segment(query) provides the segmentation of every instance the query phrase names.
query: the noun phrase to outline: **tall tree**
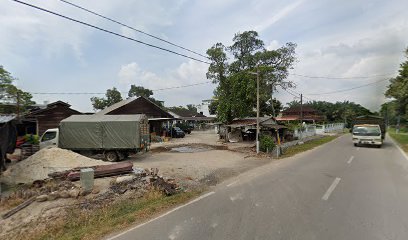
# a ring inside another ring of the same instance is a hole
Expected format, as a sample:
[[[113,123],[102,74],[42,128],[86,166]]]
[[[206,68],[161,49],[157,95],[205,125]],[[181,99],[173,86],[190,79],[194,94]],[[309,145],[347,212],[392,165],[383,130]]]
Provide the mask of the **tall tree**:
[[[398,76],[394,78],[390,79],[390,83],[387,90],[385,94],[386,97],[393,98],[395,99],[395,105],[397,114],[408,119],[408,47],[405,51],[405,54],[407,59],[405,62],[401,63]]]
[[[32,100],[32,96],[31,94],[20,89],[16,87],[13,83],[16,79],[12,77],[10,73],[1,66],[0,67],[0,113],[7,114],[17,113],[18,112],[23,113],[28,109],[26,108],[36,103]]]
[[[128,93],[128,97],[138,97],[142,96],[148,98],[153,95],[153,91],[149,89],[145,88],[141,86],[131,85],[130,89]]]
[[[387,124],[393,125],[397,124],[399,114],[397,110],[398,109],[398,105],[396,101],[394,100],[389,102],[388,102],[381,105],[381,108],[379,112],[381,116],[385,119]],[[400,121],[403,122],[407,121],[406,120],[405,118],[401,118],[400,116]]]
[[[144,97],[148,99],[157,105],[161,107],[164,107],[164,102],[156,99],[152,97],[153,93],[153,91],[149,89],[145,88],[141,86],[131,85],[130,89],[128,93],[128,97]]]
[[[197,107],[195,105],[191,104],[187,104],[186,107],[189,111],[196,112],[197,112]]]
[[[295,60],[294,54],[296,45],[292,43],[288,43],[284,46],[276,50],[267,50],[264,46],[264,42],[260,39],[256,31],[248,31],[235,34],[232,46],[226,47],[221,43],[215,44],[212,48],[208,49],[207,53],[211,61],[207,74],[207,78],[218,84],[214,94],[218,101],[217,112],[218,121],[229,122],[234,118],[239,117],[255,116],[256,98],[256,72],[260,79],[260,105],[263,106],[273,103],[271,92],[279,85],[284,88],[292,87],[291,82],[282,82],[287,77],[288,72]],[[269,114],[273,106],[261,108],[261,115]],[[233,56],[230,62],[227,53]]]
[[[342,122],[351,123],[355,117],[363,115],[372,115],[371,111],[364,107],[359,104],[352,102],[347,101],[334,103],[323,101],[310,101],[304,104],[309,106],[316,110],[321,114],[325,115],[327,122]]]
[[[122,97],[120,92],[114,87],[111,89],[109,89],[106,91],[105,98],[93,97],[91,99],[92,104],[94,109],[97,110],[101,110],[114,104],[118,102],[122,101]]]

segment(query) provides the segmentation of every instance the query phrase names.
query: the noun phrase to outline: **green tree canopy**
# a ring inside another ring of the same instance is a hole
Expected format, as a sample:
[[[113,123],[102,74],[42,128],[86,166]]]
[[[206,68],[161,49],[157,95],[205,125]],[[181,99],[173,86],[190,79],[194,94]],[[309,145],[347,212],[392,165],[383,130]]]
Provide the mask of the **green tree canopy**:
[[[149,89],[145,88],[141,86],[131,85],[130,89],[128,93],[128,97],[138,97],[142,96],[148,98],[153,95],[153,91]]]
[[[93,97],[91,99],[92,104],[94,109],[97,110],[101,110],[114,104],[118,102],[122,101],[122,97],[120,92],[114,87],[111,89],[109,89],[106,91],[105,98]]]
[[[131,85],[130,89],[128,93],[128,97],[144,97],[148,99],[157,105],[161,107],[164,107],[164,102],[156,99],[152,97],[153,93],[153,91],[149,89],[145,88],[141,86]]]
[[[405,51],[405,53],[407,60],[400,65],[399,74],[394,78],[390,79],[390,83],[387,90],[385,94],[386,97],[393,98],[394,100],[393,102],[396,113],[401,116],[408,119],[408,47]]]
[[[232,45],[227,47],[221,43],[217,43],[207,50],[207,54],[211,62],[207,72],[207,78],[218,84],[214,92],[215,97],[217,100],[217,107],[216,112],[218,120],[224,122],[229,122],[238,117],[256,116],[256,98],[256,75],[259,75],[260,80],[260,115],[272,114],[272,105],[279,109],[280,106],[276,100],[272,100],[272,92],[279,85],[284,88],[293,87],[292,82],[282,82],[288,76],[288,72],[295,60],[295,52],[296,44],[292,43],[288,43],[284,46],[275,50],[267,50],[263,42],[259,37],[257,31],[248,31],[235,34]]]
[[[1,66],[0,67],[0,113],[7,114],[18,113],[16,112],[24,113],[27,109],[27,108],[36,103],[32,100],[32,96],[31,94],[20,89],[16,87],[13,83],[16,79],[12,77],[10,73]]]
[[[351,123],[355,117],[365,115],[369,115],[374,114],[369,110],[361,105],[353,102],[346,101],[333,103],[325,101],[309,101],[303,104],[306,106],[308,106],[316,110],[321,114],[325,116],[326,120],[329,122],[342,122]],[[290,107],[297,106],[301,105],[299,101],[293,101],[287,104]]]

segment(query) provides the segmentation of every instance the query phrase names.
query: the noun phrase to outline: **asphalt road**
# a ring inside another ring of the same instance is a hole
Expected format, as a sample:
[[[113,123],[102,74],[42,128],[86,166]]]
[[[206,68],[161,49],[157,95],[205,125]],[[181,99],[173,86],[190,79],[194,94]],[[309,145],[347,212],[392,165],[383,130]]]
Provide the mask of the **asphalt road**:
[[[166,214],[144,224],[134,227],[111,238],[116,240],[151,239],[192,239],[196,240],[211,239],[322,239],[354,239],[361,240],[408,239],[408,160],[388,138],[382,148],[354,147],[348,134],[322,146],[291,158],[280,160],[242,174],[219,185],[203,196]]]

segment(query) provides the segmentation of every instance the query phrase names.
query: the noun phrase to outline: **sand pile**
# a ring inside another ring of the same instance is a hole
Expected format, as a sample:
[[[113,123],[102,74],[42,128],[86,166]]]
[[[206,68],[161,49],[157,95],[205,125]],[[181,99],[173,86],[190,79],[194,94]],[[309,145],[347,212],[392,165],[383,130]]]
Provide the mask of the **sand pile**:
[[[68,170],[77,167],[85,167],[99,165],[106,165],[111,163],[98,160],[92,159],[68,150],[57,148],[49,148],[47,149],[43,149],[26,159],[11,166],[3,173],[2,180],[9,183],[30,183],[36,180],[40,180],[48,178],[48,174],[54,172]]]

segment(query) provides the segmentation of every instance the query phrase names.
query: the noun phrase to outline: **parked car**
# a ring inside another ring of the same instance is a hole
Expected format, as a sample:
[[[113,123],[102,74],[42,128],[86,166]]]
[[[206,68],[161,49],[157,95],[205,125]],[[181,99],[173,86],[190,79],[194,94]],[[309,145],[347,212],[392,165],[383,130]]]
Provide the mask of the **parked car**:
[[[184,133],[191,134],[191,132],[193,129],[193,127],[187,124],[181,124],[179,123],[175,125],[177,126],[177,127],[181,129]]]
[[[185,134],[183,130],[180,129],[182,128],[177,127],[173,127],[170,132],[169,130],[168,133],[171,137],[176,138],[184,138],[185,136]]]

